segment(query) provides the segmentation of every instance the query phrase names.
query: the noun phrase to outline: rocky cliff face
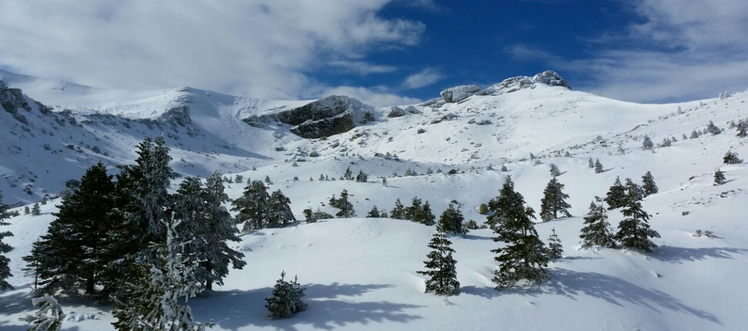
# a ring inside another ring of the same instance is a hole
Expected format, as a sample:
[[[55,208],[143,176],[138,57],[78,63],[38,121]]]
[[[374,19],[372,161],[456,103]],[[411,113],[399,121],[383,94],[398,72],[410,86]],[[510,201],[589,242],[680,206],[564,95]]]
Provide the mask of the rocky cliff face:
[[[261,126],[269,120],[276,120],[282,123],[295,126],[290,130],[295,134],[305,138],[318,138],[330,136],[346,132],[356,127],[357,123],[369,122],[375,120],[374,116],[373,107],[366,105],[355,99],[345,96],[330,96],[303,106],[279,112],[274,114],[248,118],[244,121],[253,126]]]

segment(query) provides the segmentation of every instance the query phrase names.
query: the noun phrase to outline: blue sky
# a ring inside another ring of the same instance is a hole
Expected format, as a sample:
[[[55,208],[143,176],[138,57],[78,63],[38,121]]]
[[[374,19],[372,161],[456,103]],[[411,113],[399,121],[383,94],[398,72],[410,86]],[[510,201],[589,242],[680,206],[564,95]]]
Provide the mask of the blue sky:
[[[374,105],[406,104],[435,97],[445,87],[470,83],[486,86],[516,75],[531,75],[547,69],[558,71],[574,88],[622,100],[641,102],[669,102],[714,97],[721,92],[748,89],[748,1],[742,0],[405,0],[157,0],[58,0],[4,0],[0,2],[0,68],[31,75],[61,79],[94,86],[121,88],[169,88],[187,85],[227,93],[265,98],[311,99],[333,94],[345,94]]]

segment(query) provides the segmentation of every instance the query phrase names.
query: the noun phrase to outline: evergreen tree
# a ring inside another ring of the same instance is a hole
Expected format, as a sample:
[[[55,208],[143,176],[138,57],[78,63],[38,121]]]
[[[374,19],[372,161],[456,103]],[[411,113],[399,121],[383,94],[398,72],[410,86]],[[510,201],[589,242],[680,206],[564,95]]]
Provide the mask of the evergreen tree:
[[[41,214],[40,209],[39,202],[35,203],[34,204],[31,211],[31,215],[34,216],[39,216]]]
[[[589,211],[584,217],[585,225],[581,230],[580,239],[581,237],[581,248],[584,249],[599,247],[607,248],[611,248],[615,246],[615,242],[613,236],[610,225],[607,221],[607,214],[602,199],[596,196],[594,201],[590,205]]]
[[[344,189],[341,193],[341,197],[337,200],[334,195],[330,198],[329,202],[330,206],[340,209],[340,211],[335,215],[339,218],[351,218],[356,216],[354,208],[352,204],[349,200],[349,196],[348,191]]]
[[[384,187],[385,186],[386,188],[387,184],[387,180],[384,176],[382,179],[382,183]]]
[[[359,182],[367,182],[368,180],[368,175],[366,174],[361,170],[360,171],[356,177],[356,181]]]
[[[88,169],[81,179],[80,185],[61,201],[58,212],[53,214],[56,218],[49,226],[47,233],[38,241],[33,244],[32,254],[24,258],[28,270],[33,270],[45,292],[51,293],[62,290],[68,293],[74,293],[83,288],[88,295],[95,294],[95,288],[108,266],[115,258],[108,249],[107,238],[122,221],[122,215],[115,209],[116,187],[103,164],[99,163]]]
[[[625,183],[626,191],[626,198],[629,199],[642,200],[644,197],[644,191],[640,186],[633,182],[630,178],[626,178],[626,185]]]
[[[349,166],[344,173],[343,179],[348,180],[352,180],[353,178],[352,172]]]
[[[588,167],[592,169],[593,168],[595,168],[595,163],[591,157],[588,160]]]
[[[628,196],[623,207],[622,212],[625,217],[619,224],[615,239],[619,241],[624,247],[632,248],[646,252],[650,252],[657,247],[649,238],[654,237],[659,238],[660,236],[658,232],[651,230],[647,220],[651,217],[642,208],[639,196]]]
[[[729,151],[725,154],[725,155],[723,159],[724,164],[739,164],[743,162],[739,159],[739,158],[737,153]]]
[[[559,259],[563,257],[563,248],[560,240],[555,231],[554,227],[550,236],[548,240],[548,258],[551,260]]]
[[[685,134],[682,135],[682,140],[687,140],[688,138],[689,137]]]
[[[494,205],[493,210],[502,215],[502,221],[493,228],[497,237],[492,238],[494,242],[505,242],[505,247],[495,249],[490,251],[498,255],[494,258],[499,264],[499,268],[495,272],[493,280],[497,285],[497,290],[511,286],[521,280],[526,280],[532,282],[540,282],[546,278],[547,274],[545,268],[549,260],[543,242],[539,239],[532,220],[535,216],[532,208],[526,207],[523,196],[514,190],[514,184],[511,180],[508,176]]]
[[[265,184],[268,185],[272,185],[273,183],[270,178],[270,177],[266,175],[265,179],[264,180]]]
[[[540,216],[543,221],[549,221],[558,218],[558,214],[560,213],[567,217],[571,216],[567,209],[572,207],[565,200],[569,198],[568,194],[563,193],[564,184],[562,184],[554,177],[547,185],[544,191],[544,196],[541,200],[541,209]]]
[[[29,215],[30,213],[30,208],[28,206],[24,206],[24,215]]]
[[[244,254],[236,251],[229,247],[227,241],[238,242],[242,241],[237,236],[238,232],[235,223],[227,209],[222,205],[230,200],[225,193],[225,189],[220,177],[220,172],[216,172],[206,180],[206,185],[201,195],[203,197],[204,205],[205,220],[198,227],[193,240],[189,245],[198,257],[199,264],[196,268],[196,280],[205,283],[204,288],[210,291],[214,282],[223,285],[223,278],[229,274],[229,264],[235,269],[241,269],[247,264],[243,260]]]
[[[714,135],[720,134],[721,133],[721,129],[720,129],[711,121],[710,120],[706,130],[710,133]]]
[[[604,201],[609,205],[608,209],[610,210],[621,207],[624,205],[626,198],[626,188],[622,184],[619,177],[617,177],[615,182],[613,186],[611,186]]]
[[[604,172],[603,166],[599,160],[600,159],[596,159],[594,166],[595,170],[595,173],[600,173]]]
[[[437,226],[437,231],[442,232],[446,234],[459,235],[463,235],[467,233],[467,229],[463,225],[464,218],[459,208],[455,208],[453,204],[450,203],[448,208],[442,213],[439,219]]]
[[[695,139],[699,137],[699,133],[695,130],[693,130],[690,136],[691,139]]]
[[[267,192],[267,188],[262,181],[256,180],[250,182],[245,188],[243,195],[232,202],[232,211],[237,211],[236,223],[244,223],[243,227],[243,231],[252,231],[264,228],[268,221],[268,208],[270,197]]]
[[[405,208],[401,202],[399,198],[398,198],[395,203],[395,207],[391,210],[390,214],[390,218],[397,219],[406,219],[405,212]]]
[[[291,201],[280,190],[276,190],[270,196],[267,208],[267,223],[264,227],[273,228],[277,228],[282,227],[296,220],[290,207]]]
[[[265,306],[270,312],[269,317],[272,319],[285,318],[294,314],[307,308],[307,304],[301,301],[305,290],[298,282],[298,277],[295,277],[293,281],[285,281],[285,272],[281,272],[281,278],[277,282],[272,293],[272,296],[265,299],[267,303]]]
[[[551,163],[549,167],[550,170],[550,174],[554,177],[560,176],[561,175],[561,171],[559,169],[555,164]]]
[[[658,193],[658,188],[654,180],[654,176],[649,171],[642,177],[643,183],[642,190],[643,188],[644,197],[654,194]]]
[[[13,236],[12,232],[7,231],[3,232],[0,232],[0,290],[14,289],[6,280],[8,278],[12,276],[9,265],[10,261],[11,260],[5,255],[14,249],[2,240],[7,237]],[[3,220],[10,218],[8,211],[8,206],[3,203],[3,195],[0,190],[0,226],[6,226],[10,224]]]
[[[170,217],[168,222],[161,222],[165,228],[165,242],[154,244],[152,248],[155,253],[155,264],[148,263],[142,259],[132,266],[138,276],[132,283],[127,283],[120,295],[114,298],[115,306],[112,314],[117,320],[112,323],[117,330],[203,330],[211,325],[194,321],[190,307],[186,304],[188,300],[196,295],[199,290],[199,285],[186,277],[195,273],[195,266],[187,263],[188,257],[185,249],[189,241],[178,236],[177,229],[180,222]],[[180,300],[184,300],[184,304],[180,304]]]
[[[405,219],[412,221],[415,221],[417,217],[417,214],[421,211],[422,207],[422,201],[419,197],[414,197],[411,202],[411,206],[407,207],[405,210]]]
[[[239,184],[243,183],[243,181],[244,177],[241,175],[237,174],[235,177],[234,182]]]
[[[654,146],[653,142],[651,140],[648,136],[645,136],[644,139],[642,146],[643,146],[643,149],[648,150],[653,148]]]
[[[32,326],[27,330],[32,331],[60,331],[64,314],[59,304],[56,299],[48,294],[44,294],[43,296],[32,299],[32,305],[40,309],[32,316],[27,316],[21,319],[32,324]]]
[[[714,181],[715,185],[721,185],[725,183],[726,183],[726,178],[723,172],[719,169],[718,168],[715,172],[714,177]]]
[[[381,216],[381,214],[377,208],[375,204],[372,209],[367,213],[366,217],[369,218],[380,218]]]
[[[305,217],[305,222],[308,223],[313,223],[317,222],[317,220],[313,212],[313,211],[309,208],[303,210],[303,214]]]
[[[452,255],[455,251],[450,247],[451,243],[447,238],[445,232],[437,231],[433,236],[428,247],[434,250],[427,254],[428,260],[423,262],[427,270],[423,271],[417,271],[417,273],[429,277],[425,282],[426,286],[425,292],[448,296],[458,294],[460,289],[460,284],[457,280],[456,267],[456,261]]]
[[[738,132],[736,136],[742,138],[748,137],[748,133],[746,132],[748,127],[748,123],[747,123],[744,121],[740,121],[738,125],[737,126],[737,130]]]
[[[500,170],[500,171],[505,172],[509,171],[507,170],[509,169],[505,166],[507,165],[502,165],[501,169]]]

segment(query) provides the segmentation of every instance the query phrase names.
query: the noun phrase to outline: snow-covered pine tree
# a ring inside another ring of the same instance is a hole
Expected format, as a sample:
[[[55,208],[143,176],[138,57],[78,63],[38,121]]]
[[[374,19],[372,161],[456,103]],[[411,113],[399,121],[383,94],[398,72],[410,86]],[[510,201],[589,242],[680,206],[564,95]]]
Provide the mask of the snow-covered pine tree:
[[[737,132],[738,132],[736,136],[740,138],[743,138],[748,137],[747,128],[748,130],[748,123],[744,121],[740,121],[737,126]]]
[[[24,206],[24,215],[29,215],[30,213],[30,208],[28,206]]]
[[[494,258],[499,263],[499,267],[496,271],[492,281],[497,284],[496,291],[511,286],[522,280],[538,283],[546,279],[547,275],[545,268],[548,262],[548,257],[543,243],[539,238],[531,219],[535,218],[533,209],[526,206],[523,196],[514,190],[514,184],[508,176],[501,190],[500,196],[495,202],[492,210],[500,212],[503,216],[500,225],[494,226],[494,232],[497,236],[492,238],[494,242],[502,242],[506,244],[504,247],[495,249],[490,251],[498,255]]]
[[[672,146],[672,142],[668,137],[664,138],[662,143],[661,146],[662,147],[670,147]]]
[[[67,293],[76,293],[83,288],[88,295],[95,294],[95,286],[100,282],[109,264],[118,257],[108,250],[107,238],[122,221],[122,216],[116,209],[116,187],[105,166],[101,162],[89,168],[81,179],[79,186],[72,191],[70,195],[62,199],[58,212],[53,214],[57,218],[50,223],[47,233],[33,244],[32,254],[23,258],[29,270],[33,269],[38,282],[46,293],[54,293],[61,289]]]
[[[621,207],[625,204],[626,196],[626,189],[621,182],[619,176],[614,183],[610,188],[604,200],[608,205],[608,209],[610,210]]]
[[[569,151],[566,151],[564,155],[564,157],[571,157],[571,155]]]
[[[699,138],[699,133],[695,130],[693,130],[690,136],[691,139],[695,139]]]
[[[347,167],[343,176],[343,179],[346,180],[352,180],[353,178],[352,172],[350,168],[351,167]]]
[[[196,269],[197,281],[204,282],[205,290],[211,291],[213,282],[223,286],[223,278],[229,274],[229,264],[235,269],[242,269],[247,263],[243,260],[244,254],[229,247],[228,242],[239,242],[238,230],[228,210],[222,205],[230,200],[225,193],[225,188],[222,181],[220,172],[216,172],[207,178],[205,187],[202,193],[204,204],[205,220],[197,230],[196,236],[190,244],[198,256],[200,262]]]
[[[463,235],[467,233],[467,229],[463,225],[464,218],[459,208],[455,208],[453,204],[450,203],[448,207],[441,215],[438,222],[437,227],[437,231],[453,235]]]
[[[264,180],[265,184],[268,185],[272,185],[273,183],[268,175],[267,174]]]
[[[554,176],[547,185],[544,191],[544,196],[541,200],[541,209],[540,216],[543,221],[549,221],[558,218],[558,214],[560,213],[569,218],[572,215],[568,212],[568,208],[571,208],[570,204],[565,201],[569,198],[568,194],[563,193],[564,184],[561,184]]]
[[[551,260],[559,259],[563,257],[563,247],[560,239],[556,233],[555,228],[552,228],[552,233],[549,237],[548,242],[548,258]]]
[[[60,331],[64,314],[57,300],[52,296],[48,294],[43,295],[32,299],[32,305],[40,308],[33,316],[29,315],[21,319],[33,325],[27,331]]]
[[[267,223],[264,227],[271,228],[279,228],[296,221],[290,206],[291,201],[280,190],[276,190],[270,196],[267,207]]]
[[[648,224],[649,214],[642,209],[641,202],[641,197],[635,194],[628,196],[623,207],[622,212],[625,217],[619,224],[618,231],[615,235],[615,239],[621,243],[623,247],[633,248],[645,252],[650,252],[657,247],[650,239],[651,237],[660,238],[659,233],[650,229],[650,225]]]
[[[107,283],[105,287],[112,289],[120,288],[119,284],[122,280],[131,278],[129,265],[138,257],[155,258],[155,254],[151,251],[152,243],[162,243],[165,239],[165,230],[161,222],[167,218],[167,211],[172,208],[172,199],[167,190],[171,180],[177,176],[169,166],[171,158],[163,137],[158,137],[154,143],[150,138],[146,137],[138,146],[138,157],[135,164],[126,166],[117,176],[117,184],[116,209],[123,212],[123,221],[116,225],[116,229],[110,232],[106,239],[107,245],[106,249],[114,258],[114,263],[107,268]]]
[[[642,146],[643,146],[643,149],[648,150],[652,149],[654,146],[654,145],[651,139],[647,136],[645,136],[644,139]]]
[[[588,160],[588,167],[592,169],[593,168],[595,168],[595,163],[591,157]]]
[[[642,187],[644,195],[644,197],[646,197],[650,195],[658,193],[659,190],[654,180],[654,178],[650,171],[646,171],[648,172],[642,177],[643,183]]]
[[[177,229],[180,221],[174,220],[171,216],[167,222],[161,222],[165,228],[165,243],[153,244],[153,250],[156,255],[155,264],[147,262],[142,259],[133,265],[135,272],[138,276],[132,283],[126,283],[123,290],[114,298],[115,306],[112,314],[117,320],[111,324],[118,330],[171,330],[202,331],[211,324],[196,322],[193,317],[190,306],[185,303],[199,292],[200,284],[186,276],[195,274],[194,269],[196,265],[187,263],[188,257],[185,248],[190,242],[178,236]],[[179,302],[184,299],[184,303]]]
[[[687,140],[688,138],[689,137],[685,134],[682,135],[682,140]]]
[[[719,169],[718,168],[715,172],[714,177],[714,184],[717,185],[722,185],[726,183],[726,178],[723,172]]]
[[[626,190],[626,195],[627,199],[643,200],[644,196],[644,191],[640,186],[633,182],[630,178],[626,178],[626,182],[625,186]]]
[[[738,164],[742,163],[742,160],[740,160],[737,153],[735,152],[728,151],[723,158],[723,163],[726,164]]]
[[[456,261],[453,257],[454,250],[450,247],[452,243],[447,238],[445,232],[437,231],[433,236],[428,247],[434,250],[427,254],[427,261],[424,261],[426,271],[418,271],[416,273],[429,277],[425,282],[425,292],[446,296],[459,294],[460,288],[460,284],[457,280],[456,265]]]
[[[549,167],[549,169],[551,176],[556,177],[561,175],[561,171],[559,170],[558,166],[552,163],[551,163]]]
[[[369,175],[365,174],[361,169],[356,177],[356,182],[367,182],[368,180],[368,176]]]
[[[599,160],[600,159],[596,159],[594,166],[595,172],[596,173],[600,173],[604,172],[603,166]]]
[[[356,216],[354,208],[352,204],[349,200],[349,194],[344,188],[340,195],[341,197],[337,200],[334,195],[330,198],[329,202],[330,206],[340,209],[340,211],[335,215],[339,218],[351,218]]]
[[[9,265],[10,261],[6,254],[12,251],[13,247],[3,241],[4,238],[13,236],[12,232],[7,231],[3,232],[0,232],[0,290],[5,290],[14,288],[5,280],[12,276]],[[10,216],[7,210],[8,206],[3,203],[3,195],[0,190],[0,226],[6,226],[10,224],[3,220],[10,218]]]
[[[502,172],[506,172],[508,171],[508,167],[507,169],[506,165],[502,165],[501,169],[499,170]]]
[[[405,208],[405,219],[412,221],[415,221],[417,214],[421,211],[422,205],[422,201],[419,197],[414,197],[411,202],[411,206]]]
[[[243,183],[243,181],[244,177],[241,175],[237,174],[235,177],[234,181],[235,183],[239,183],[239,184]]]
[[[232,211],[237,211],[236,223],[244,223],[243,227],[243,231],[252,231],[264,228],[267,223],[268,215],[268,208],[270,197],[267,192],[267,188],[262,181],[256,180],[248,183],[244,190],[243,195],[232,202]]]
[[[607,214],[602,199],[596,196],[589,207],[589,211],[584,217],[585,225],[581,230],[580,239],[581,237],[581,248],[584,249],[600,247],[605,248],[611,248],[615,246],[615,241],[611,230],[610,225],[607,221]]]
[[[706,130],[710,133],[714,135],[716,135],[720,134],[722,130],[719,128],[710,120]]]
[[[41,214],[40,209],[39,203],[37,202],[36,204],[35,202],[31,210],[31,215],[34,216],[38,216]]]
[[[301,299],[305,294],[304,293],[305,289],[298,284],[298,277],[295,277],[293,281],[290,282],[285,280],[285,272],[283,271],[280,278],[277,282],[272,293],[272,296],[265,299],[267,303],[265,307],[270,311],[269,318],[276,319],[289,317],[297,312],[304,310],[308,307]]]
[[[387,184],[387,180],[384,176],[382,179],[382,183],[384,187],[385,186],[386,188]]]
[[[413,221],[429,226],[435,225],[435,216],[431,210],[430,204],[427,200],[421,208],[415,215]]]
[[[369,218],[380,218],[381,216],[381,214],[375,204],[372,209],[367,213],[366,217]]]
[[[395,207],[391,210],[390,214],[390,218],[397,219],[405,219],[405,208],[403,204],[401,202],[399,198],[398,198],[395,203]]]

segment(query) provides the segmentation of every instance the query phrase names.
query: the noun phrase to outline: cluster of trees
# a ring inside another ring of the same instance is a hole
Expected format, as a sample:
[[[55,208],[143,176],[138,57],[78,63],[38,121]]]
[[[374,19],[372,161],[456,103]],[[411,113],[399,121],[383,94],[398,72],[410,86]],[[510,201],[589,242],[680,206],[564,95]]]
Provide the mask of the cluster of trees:
[[[354,180],[358,182],[367,182],[368,180],[368,175],[361,170],[360,170],[358,174],[354,177],[350,167],[348,167],[345,172],[344,174],[341,178],[341,180]]]
[[[421,199],[417,197],[413,197],[410,207],[404,207],[399,198],[395,201],[395,206],[390,213],[390,217],[394,219],[399,219],[408,220],[430,226],[435,224],[435,217],[431,210],[430,204],[427,200],[424,204]]]
[[[232,211],[238,212],[236,219],[236,223],[244,223],[243,228],[244,231],[252,231],[267,228],[279,228],[296,221],[290,207],[291,200],[283,194],[281,190],[277,190],[269,194],[268,189],[263,182],[258,180],[253,181],[249,181],[244,190],[243,195],[232,202]]]
[[[162,136],[154,141],[147,137],[138,147],[138,157],[134,165],[128,165],[113,179],[104,165],[100,163],[88,169],[80,181],[80,186],[64,197],[46,235],[33,244],[31,255],[23,258],[27,264],[25,271],[36,278],[35,286],[39,293],[50,294],[60,291],[69,294],[85,293],[100,300],[111,300],[115,303],[114,315],[118,320],[113,324],[119,330],[177,328],[186,330],[201,329],[206,325],[193,321],[189,308],[177,299],[186,300],[200,292],[210,290],[214,283],[221,284],[230,267],[241,269],[245,264],[243,254],[230,248],[226,242],[238,242],[236,222],[222,204],[229,200],[224,191],[222,175],[217,172],[207,179],[205,186],[199,178],[185,178],[174,195],[166,191],[175,175],[169,166],[170,156]]]

